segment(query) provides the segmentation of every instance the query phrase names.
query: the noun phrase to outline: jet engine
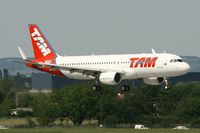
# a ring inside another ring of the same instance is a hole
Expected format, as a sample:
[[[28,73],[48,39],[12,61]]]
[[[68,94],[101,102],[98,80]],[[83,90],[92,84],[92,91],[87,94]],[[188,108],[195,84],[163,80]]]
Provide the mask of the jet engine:
[[[144,78],[143,80],[145,84],[152,85],[159,85],[163,83],[164,82],[164,78],[162,77],[152,77],[148,78]]]
[[[119,73],[115,72],[103,72],[105,73],[101,73],[99,79],[101,83],[109,85],[116,85],[120,83],[121,81],[121,75]]]

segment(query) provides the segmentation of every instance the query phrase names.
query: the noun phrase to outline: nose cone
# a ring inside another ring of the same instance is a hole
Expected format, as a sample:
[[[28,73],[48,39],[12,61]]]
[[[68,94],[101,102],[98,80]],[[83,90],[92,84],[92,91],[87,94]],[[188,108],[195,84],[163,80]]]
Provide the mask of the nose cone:
[[[185,74],[191,71],[191,68],[189,64],[188,63],[184,63],[182,67],[182,70],[184,74]]]

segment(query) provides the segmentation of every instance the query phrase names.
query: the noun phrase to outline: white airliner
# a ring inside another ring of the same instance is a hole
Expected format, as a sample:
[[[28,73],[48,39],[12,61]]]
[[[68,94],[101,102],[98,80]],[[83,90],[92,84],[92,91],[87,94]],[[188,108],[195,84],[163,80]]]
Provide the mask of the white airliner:
[[[30,35],[34,52],[35,60],[28,60],[28,59],[20,47],[18,47],[23,61],[20,61],[25,64],[29,67],[53,74],[70,78],[82,80],[95,80],[96,82],[91,88],[96,91],[101,89],[100,83],[110,85],[118,85],[123,80],[128,80],[142,78],[145,83],[151,85],[159,85],[165,83],[166,90],[168,85],[167,78],[182,75],[187,73],[190,71],[190,67],[187,63],[183,61],[181,57],[173,54],[163,53],[156,53],[152,48],[152,53],[148,54],[127,54],[105,55],[100,55],[78,56],[61,56],[55,53],[55,52],[40,30],[36,24],[29,24]],[[129,90],[129,85],[123,85],[120,87],[123,92]]]

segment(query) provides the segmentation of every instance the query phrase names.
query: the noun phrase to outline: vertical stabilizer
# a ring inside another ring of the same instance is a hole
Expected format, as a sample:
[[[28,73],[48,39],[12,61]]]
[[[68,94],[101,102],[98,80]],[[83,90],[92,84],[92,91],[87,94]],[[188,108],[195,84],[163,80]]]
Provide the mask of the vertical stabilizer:
[[[41,59],[44,60],[51,60],[56,58],[56,55],[53,49],[45,37],[42,33],[38,26],[35,24],[29,24],[29,28],[30,34],[31,39],[34,52],[35,59],[38,60],[38,59],[41,60]]]

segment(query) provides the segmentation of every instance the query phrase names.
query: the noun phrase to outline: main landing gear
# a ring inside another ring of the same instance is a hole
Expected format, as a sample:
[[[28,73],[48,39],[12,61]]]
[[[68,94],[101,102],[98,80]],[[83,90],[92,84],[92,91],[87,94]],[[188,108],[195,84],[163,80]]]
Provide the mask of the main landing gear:
[[[92,86],[92,90],[95,91],[101,91],[102,88],[99,82],[99,80],[94,81],[96,82],[95,85]]]
[[[125,92],[130,90],[130,86],[128,85],[122,85],[120,88],[121,92]]]
[[[130,86],[128,85],[124,85],[120,86],[119,90],[120,88],[120,92],[118,93],[123,94],[125,92],[129,91],[130,90]],[[92,88],[92,91],[101,91],[102,89],[102,88],[99,82],[96,82],[96,84],[92,86],[91,90]]]
[[[130,90],[130,86],[128,85],[122,85],[120,88],[120,93],[119,91],[117,95],[119,96],[123,96],[124,93]]]
[[[92,85],[92,89],[91,87],[92,91],[101,91],[102,89],[101,85],[100,84],[99,78],[97,76],[95,79],[95,83],[96,84]],[[120,93],[123,94],[125,92],[129,91],[130,90],[130,86],[127,84],[123,84],[125,85],[121,85],[119,89],[120,89]]]
[[[128,91],[130,90],[130,86],[128,85],[122,85],[119,90],[120,90],[119,94],[123,94]],[[97,91],[98,92],[102,90],[102,88],[100,84],[96,84],[92,86],[92,91]]]
[[[101,89],[101,85],[96,84],[92,86],[92,90],[95,91],[101,91],[102,87]]]

